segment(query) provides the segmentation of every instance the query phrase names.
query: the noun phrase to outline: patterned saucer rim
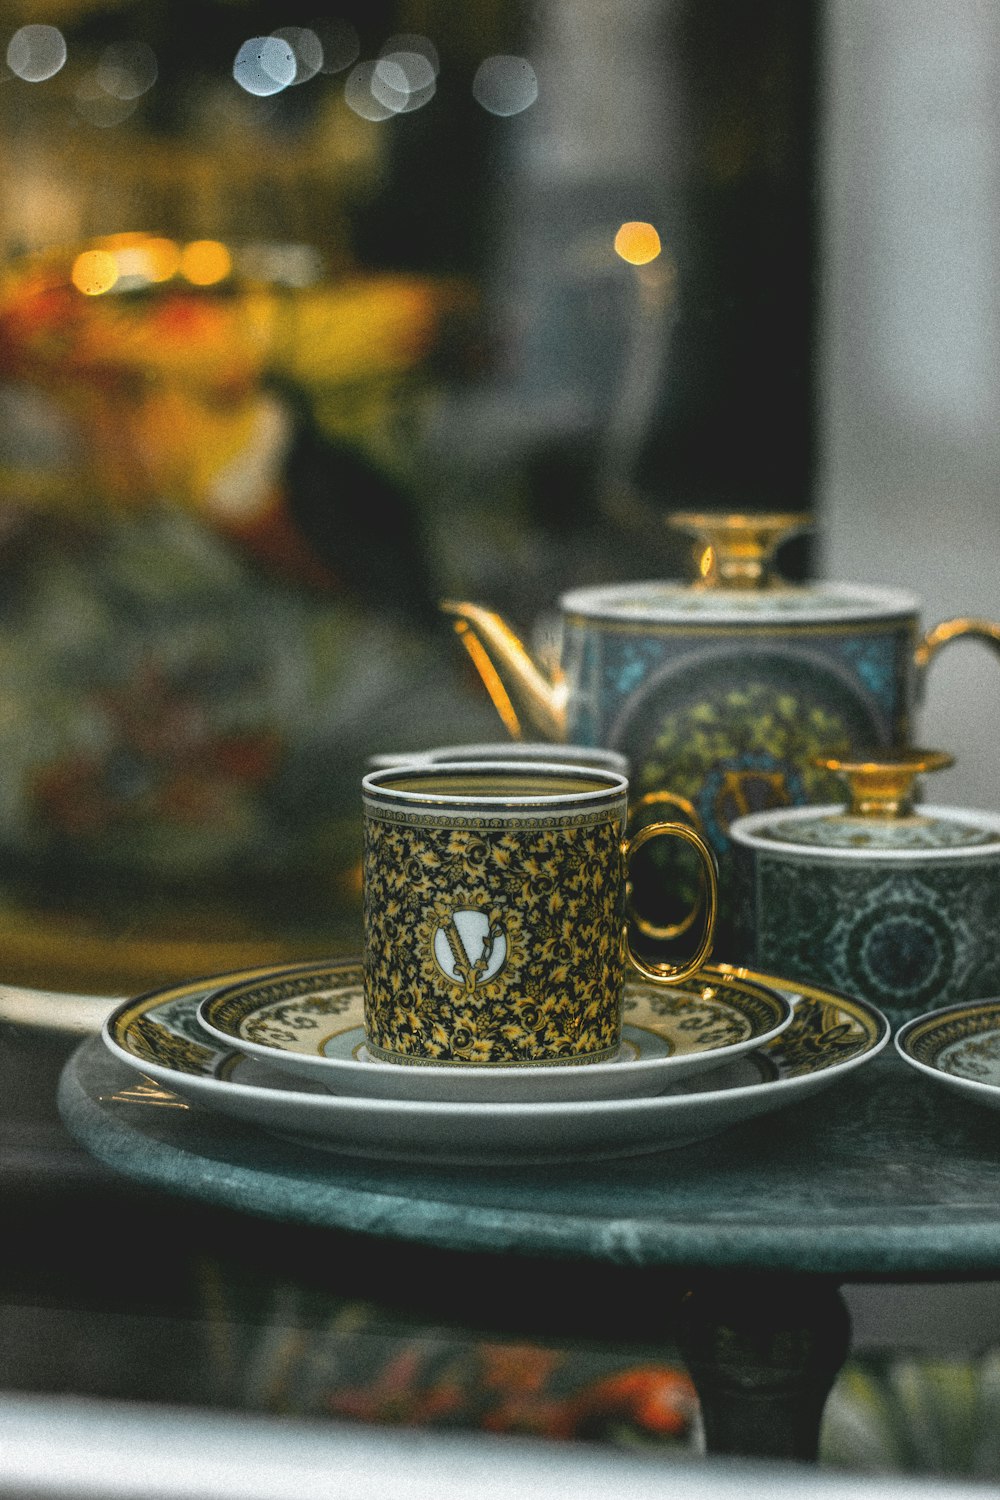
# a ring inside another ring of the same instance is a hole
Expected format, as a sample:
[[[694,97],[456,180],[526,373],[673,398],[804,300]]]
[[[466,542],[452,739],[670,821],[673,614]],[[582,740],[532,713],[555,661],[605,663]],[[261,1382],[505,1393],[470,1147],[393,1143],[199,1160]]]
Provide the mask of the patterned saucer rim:
[[[715,1068],[768,1043],[793,1022],[794,1007],[785,995],[760,980],[723,972],[714,965],[700,971],[709,985],[726,990],[725,999],[747,1022],[750,1034],[693,1051],[653,1057],[621,1057],[603,1062],[512,1066],[403,1064],[375,1059],[303,1053],[282,1046],[279,1040],[264,1043],[241,1034],[240,1026],[273,1001],[256,1000],[254,990],[286,981],[307,985],[314,976],[316,989],[337,987],[327,982],[340,971],[344,988],[361,986],[363,965],[359,957],[294,966],[262,978],[221,986],[200,1000],[197,1021],[222,1046],[233,1047],[286,1074],[308,1077],[355,1093],[360,1084],[370,1096],[377,1082],[395,1096],[475,1099],[476,1094],[514,1086],[540,1103],[548,1093],[562,1099],[599,1097],[620,1087],[656,1089],[684,1076]],[[638,978],[627,982],[627,990],[652,994],[657,987]],[[636,1029],[656,1032],[655,1017],[636,1024]],[[306,1000],[310,992],[305,987],[295,999]]]
[[[972,1001],[958,1002],[911,1018],[898,1028],[893,1039],[896,1051],[906,1063],[923,1074],[971,1095],[978,1093],[983,1100],[996,1101],[1000,1106],[1000,1085],[950,1072],[939,1066],[937,1060],[943,1047],[963,1036],[976,1035],[988,1028],[975,1025],[978,1021],[994,1020],[991,1028],[1000,1031],[1000,997],[994,996]],[[937,1041],[936,1052],[929,1057],[916,1055],[922,1041],[926,1045],[933,1040]]]
[[[102,1037],[106,1047],[137,1081],[112,1096],[126,1107],[198,1106],[250,1128],[246,1150],[252,1154],[254,1133],[260,1131],[318,1150],[384,1161],[414,1162],[424,1169],[489,1164],[519,1167],[584,1160],[608,1160],[682,1148],[808,1099],[875,1057],[888,1038],[888,1022],[869,1005],[831,992],[793,988],[799,999],[793,1025],[765,1046],[719,1070],[660,1094],[577,1100],[522,1102],[404,1100],[334,1093],[313,1082],[284,1087],[267,1068],[233,1048],[222,1048],[197,1024],[197,1003],[219,983],[218,978],[189,982],[124,1003],[109,1018]],[[231,1075],[243,1066],[260,1080],[241,1083]]]
[[[612,1124],[618,1116],[697,1114],[712,1104],[766,1103],[777,1094],[784,1104],[822,1080],[828,1082],[872,1060],[888,1043],[891,1028],[884,1014],[870,1003],[834,991],[727,964],[712,966],[733,976],[778,987],[795,1003],[803,1000],[834,1005],[859,1022],[867,1034],[865,1044],[845,1059],[826,1060],[792,1075],[710,1090],[603,1099],[499,1103],[426,1100],[399,1100],[306,1091],[289,1085],[283,1088],[242,1083],[229,1078],[189,1072],[129,1048],[125,1040],[128,1029],[154,1009],[186,999],[193,1020],[201,999],[223,985],[252,980],[286,970],[288,965],[272,965],[201,978],[152,990],[120,1004],[106,1019],[100,1036],[111,1053],[134,1071],[148,1076],[211,1109],[222,1095],[235,1095],[248,1104],[264,1099],[274,1108],[284,1103],[303,1107],[308,1115],[423,1120],[431,1118],[461,1125],[462,1121],[607,1118]],[[767,1049],[782,1047],[784,1032],[767,1044]],[[226,1058],[239,1061],[243,1054],[231,1047]],[[206,1043],[214,1044],[214,1039],[204,1033]],[[742,1117],[737,1109],[733,1124]]]

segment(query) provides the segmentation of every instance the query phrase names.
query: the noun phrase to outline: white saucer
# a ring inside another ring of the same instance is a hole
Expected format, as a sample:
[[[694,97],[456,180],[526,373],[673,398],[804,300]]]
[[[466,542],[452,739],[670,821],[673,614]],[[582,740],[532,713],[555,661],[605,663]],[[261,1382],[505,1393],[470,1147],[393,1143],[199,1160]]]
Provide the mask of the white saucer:
[[[282,1086],[274,1071],[215,1041],[201,1026],[196,1016],[201,1000],[225,985],[263,979],[282,971],[274,967],[195,981],[161,990],[120,1005],[107,1020],[101,1034],[110,1051],[144,1080],[128,1096],[156,1109],[168,1104],[205,1107],[247,1125],[247,1155],[253,1155],[255,1130],[262,1130],[315,1147],[363,1157],[417,1162],[425,1166],[472,1164],[518,1165],[620,1157],[680,1147],[804,1099],[832,1085],[875,1057],[888,1041],[888,1022],[874,1007],[838,994],[739,970],[730,976],[781,989],[794,1008],[793,1022],[780,1036],[717,1071],[681,1082],[675,1092],[653,1097],[501,1104],[392,1099],[334,1095],[315,1083]]]
[[[766,986],[707,968],[686,985],[663,987],[637,977],[625,987],[623,1043],[615,1060],[592,1063],[501,1065],[398,1063],[373,1058],[366,1048],[363,1021],[363,973],[360,959],[296,966],[262,979],[222,988],[200,1002],[198,1021],[215,1040],[299,1080],[316,1081],[336,1093],[380,1098],[500,1103],[621,1098],[656,1094],[697,1073],[719,1067],[775,1038],[793,1019],[788,999]]]

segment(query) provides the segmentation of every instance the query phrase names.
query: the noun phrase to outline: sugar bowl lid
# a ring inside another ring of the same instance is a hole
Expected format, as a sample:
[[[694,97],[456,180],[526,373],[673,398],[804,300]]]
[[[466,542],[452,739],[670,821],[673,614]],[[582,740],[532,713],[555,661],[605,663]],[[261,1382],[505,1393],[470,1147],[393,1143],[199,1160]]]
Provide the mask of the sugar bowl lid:
[[[783,543],[814,524],[809,513],[709,513],[679,512],[667,516],[667,525],[693,536],[691,582],[663,579],[572,590],[559,601],[566,614],[633,623],[731,627],[819,624],[917,616],[920,602],[909,592],[821,580],[802,584],[785,581],[777,571],[776,556]]]
[[[812,763],[818,768],[838,774],[846,781],[849,797],[847,805],[771,810],[738,819],[729,828],[734,842],[752,846],[851,859],[931,858],[1000,848],[1000,815],[923,805],[916,797],[919,776],[954,765],[954,757],[945,752],[915,748],[856,758],[817,757]]]

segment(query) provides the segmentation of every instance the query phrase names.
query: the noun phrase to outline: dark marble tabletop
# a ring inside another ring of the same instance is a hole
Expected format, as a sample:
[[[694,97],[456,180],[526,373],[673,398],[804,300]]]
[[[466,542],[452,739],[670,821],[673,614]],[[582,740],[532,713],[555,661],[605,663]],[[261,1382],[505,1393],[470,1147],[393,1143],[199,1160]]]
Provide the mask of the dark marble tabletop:
[[[693,1146],[625,1159],[532,1168],[421,1168],[377,1162],[296,1146],[195,1107],[145,1104],[133,1097],[136,1074],[112,1057],[97,1038],[90,1038],[69,1058],[59,1085],[59,1111],[70,1133],[96,1158],[141,1185],[271,1220],[334,1228],[450,1250],[580,1258],[623,1266],[815,1273],[846,1279],[994,1276],[1000,1268],[1000,1114],[961,1102],[912,1071],[891,1051],[816,1097]]]

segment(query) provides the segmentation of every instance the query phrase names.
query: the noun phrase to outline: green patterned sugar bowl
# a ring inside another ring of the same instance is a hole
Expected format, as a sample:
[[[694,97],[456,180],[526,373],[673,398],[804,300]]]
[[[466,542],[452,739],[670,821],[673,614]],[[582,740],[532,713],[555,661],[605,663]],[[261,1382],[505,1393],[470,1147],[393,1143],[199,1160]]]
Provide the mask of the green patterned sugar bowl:
[[[846,805],[773,810],[742,817],[731,825],[741,961],[791,979],[820,983],[876,1004],[896,1024],[934,1008],[1000,994],[1000,814],[926,805],[914,795],[919,775],[953,764],[946,753],[913,749],[868,760],[823,759],[824,768],[845,778],[851,795]]]

